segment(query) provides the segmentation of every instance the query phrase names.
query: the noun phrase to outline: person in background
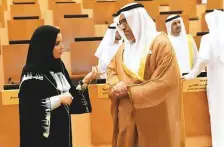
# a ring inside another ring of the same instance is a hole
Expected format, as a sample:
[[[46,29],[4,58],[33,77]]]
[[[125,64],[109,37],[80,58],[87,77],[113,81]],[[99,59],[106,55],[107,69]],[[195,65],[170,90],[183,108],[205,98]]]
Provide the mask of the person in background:
[[[96,51],[95,56],[98,57],[98,67],[100,74],[101,72],[100,78],[102,79],[106,79],[107,77],[107,72],[106,74],[107,68],[107,67],[115,55],[122,44],[123,39],[122,39],[117,30],[115,24],[111,24],[108,28],[104,36],[104,37]]]
[[[218,10],[214,10],[213,12],[206,14],[205,18],[209,29],[209,34],[204,35],[201,40],[201,42],[198,59],[195,65],[188,75],[184,75],[184,79],[188,80],[196,78],[207,65],[207,92],[208,102],[210,117],[211,125],[212,143],[212,147],[220,147],[224,146],[224,140],[223,142],[224,134],[224,106],[223,108],[224,102],[224,92],[223,90],[224,84],[224,39],[224,12]]]
[[[192,69],[196,62],[198,54],[198,50],[195,42],[191,34],[186,34],[186,30],[184,25],[183,20],[179,15],[170,15],[166,20],[166,24],[168,36],[175,50],[176,55],[180,71],[182,74],[190,73],[188,72]]]

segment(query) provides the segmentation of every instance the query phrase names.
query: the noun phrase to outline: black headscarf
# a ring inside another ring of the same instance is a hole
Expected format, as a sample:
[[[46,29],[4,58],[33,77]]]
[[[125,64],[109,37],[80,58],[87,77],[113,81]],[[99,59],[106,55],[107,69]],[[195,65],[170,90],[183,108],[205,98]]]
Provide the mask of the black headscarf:
[[[32,36],[30,43],[27,57],[26,64],[23,69],[22,74],[22,76],[27,73],[31,73],[33,74],[40,73],[45,73],[51,71],[58,72],[62,71],[61,60],[62,59],[54,59],[53,55],[53,51],[57,37],[58,33],[60,33],[60,30],[52,26],[47,25],[43,25],[36,29]]]

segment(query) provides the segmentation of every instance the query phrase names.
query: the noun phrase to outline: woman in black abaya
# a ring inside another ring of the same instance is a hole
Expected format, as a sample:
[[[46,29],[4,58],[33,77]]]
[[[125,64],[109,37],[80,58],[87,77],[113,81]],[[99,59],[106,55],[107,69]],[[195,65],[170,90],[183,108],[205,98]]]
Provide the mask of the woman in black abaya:
[[[71,123],[70,116],[70,107],[71,103],[75,103],[72,105],[76,108],[73,113],[87,113],[91,111],[91,106],[87,105],[89,101],[86,101],[84,95],[86,92],[85,88],[88,83],[97,76],[97,69],[95,68],[82,80],[79,83],[78,87],[73,87],[67,71],[61,59],[61,55],[63,51],[62,37],[60,33],[60,30],[52,26],[45,25],[37,28],[32,37],[31,40],[28,52],[26,64],[23,69],[21,77],[21,81],[19,95],[20,128],[20,147],[72,147]]]

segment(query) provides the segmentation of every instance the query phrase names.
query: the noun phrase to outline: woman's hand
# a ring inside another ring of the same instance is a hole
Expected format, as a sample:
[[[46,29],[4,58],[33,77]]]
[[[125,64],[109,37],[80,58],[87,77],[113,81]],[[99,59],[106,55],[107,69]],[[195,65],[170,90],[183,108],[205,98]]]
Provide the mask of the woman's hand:
[[[64,105],[70,105],[71,104],[73,99],[72,95],[68,92],[67,92],[65,93],[64,93],[60,95],[59,94],[60,103]]]

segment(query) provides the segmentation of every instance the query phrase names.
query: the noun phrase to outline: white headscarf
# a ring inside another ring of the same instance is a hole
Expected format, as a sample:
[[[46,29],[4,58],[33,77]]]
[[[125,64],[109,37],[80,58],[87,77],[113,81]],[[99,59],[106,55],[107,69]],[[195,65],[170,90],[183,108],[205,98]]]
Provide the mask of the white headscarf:
[[[118,42],[120,43],[115,43],[115,39],[117,28],[116,30],[115,24],[111,24],[108,28],[103,39],[99,45],[96,51],[95,56],[98,57],[99,61],[99,69],[101,73],[106,71],[108,65],[111,61],[112,59],[115,55],[117,51],[121,45],[122,43],[122,39]]]
[[[123,59],[124,60],[124,64],[133,72],[137,74],[138,74],[139,69],[141,60],[142,55],[143,57],[143,52],[146,46],[150,47],[152,42],[154,39],[158,34],[155,23],[154,22],[142,5],[142,7],[135,8],[128,10],[122,11],[125,9],[130,6],[136,5],[138,3],[131,3],[120,9],[122,10],[118,11],[118,16],[114,19],[115,23],[118,24],[119,22],[120,15],[122,14],[126,17],[127,22],[131,29],[133,33],[135,38],[135,42],[134,43],[129,41],[125,36],[124,32],[118,26],[117,28],[122,37],[124,38],[125,42],[125,47]]]
[[[183,19],[178,15],[170,15],[166,20],[166,25],[168,36],[175,50],[176,55],[178,63],[180,70],[181,73],[188,73],[191,69],[190,63],[190,59],[189,56],[190,56],[189,52],[189,48],[187,36],[184,23],[183,24]],[[171,33],[172,23],[177,20],[180,20],[181,30],[180,34],[179,36],[175,36],[171,35]]]
[[[209,29],[209,35],[211,43],[212,49],[214,55],[214,59],[220,59],[220,61],[224,62],[224,27],[223,29],[224,23],[224,12],[219,10],[214,10],[213,12],[206,14],[205,18]]]
[[[180,20],[181,26],[181,31],[180,35],[184,35],[185,36],[186,35],[186,31],[184,23],[182,18],[178,15],[171,15],[165,20],[169,22],[166,22],[167,34],[170,35],[171,35],[171,33],[172,23],[177,20]]]

